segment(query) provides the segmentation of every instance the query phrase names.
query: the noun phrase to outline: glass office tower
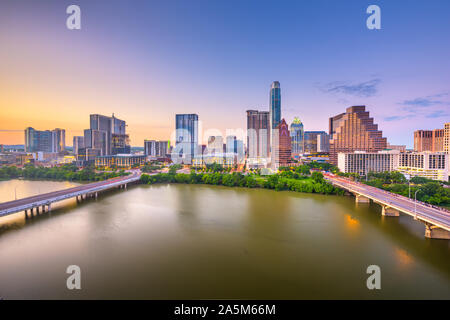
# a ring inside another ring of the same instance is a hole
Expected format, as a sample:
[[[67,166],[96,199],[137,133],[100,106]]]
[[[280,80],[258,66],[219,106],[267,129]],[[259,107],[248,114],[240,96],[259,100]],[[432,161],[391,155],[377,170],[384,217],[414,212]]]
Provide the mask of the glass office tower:
[[[192,163],[192,158],[197,154],[198,148],[198,114],[176,114],[176,143],[174,155],[176,157],[183,163],[189,164]]]
[[[278,81],[274,81],[271,86],[270,93],[270,114],[271,128],[274,129],[277,127],[280,122],[281,118],[281,93],[280,84]]]

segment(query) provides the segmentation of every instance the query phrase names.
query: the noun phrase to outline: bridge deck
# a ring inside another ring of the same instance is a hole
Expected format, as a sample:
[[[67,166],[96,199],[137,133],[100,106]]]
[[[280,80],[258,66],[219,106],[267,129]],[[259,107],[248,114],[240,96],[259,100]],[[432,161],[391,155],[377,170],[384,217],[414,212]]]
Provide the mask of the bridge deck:
[[[101,191],[139,180],[141,174],[135,173],[130,175],[92,183],[75,187],[38,195],[2,203],[0,203],[0,217],[40,206],[47,205],[51,203],[74,197],[82,195]]]
[[[416,202],[412,199],[395,194],[373,187],[328,174],[324,174],[324,178],[333,184],[344,189],[371,199],[376,202],[386,206],[397,210],[423,221],[439,227],[448,231],[450,231],[450,215],[448,211],[435,208],[424,204],[420,202]]]

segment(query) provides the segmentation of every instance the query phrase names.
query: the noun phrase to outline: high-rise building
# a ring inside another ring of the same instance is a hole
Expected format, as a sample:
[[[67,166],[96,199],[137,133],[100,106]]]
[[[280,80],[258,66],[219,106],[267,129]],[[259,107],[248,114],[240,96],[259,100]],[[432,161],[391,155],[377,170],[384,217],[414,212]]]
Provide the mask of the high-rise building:
[[[166,158],[169,153],[169,141],[144,140],[144,154],[148,156],[155,157]]]
[[[211,155],[212,154],[217,154],[222,153],[224,152],[223,143],[223,137],[221,136],[209,136],[208,139],[207,149],[207,153]]]
[[[74,136],[73,139],[73,152],[76,156],[77,155],[79,154],[81,150],[85,148],[84,140],[84,136]]]
[[[249,162],[253,162],[255,166],[262,166],[266,165],[270,156],[270,136],[271,132],[270,125],[270,113],[266,111],[247,110],[247,157],[249,160]]]
[[[443,145],[443,149],[445,153],[450,154],[450,122],[444,124],[444,132]]]
[[[65,145],[66,147],[65,140],[65,130],[63,129],[57,128],[53,130],[55,134],[55,140],[56,152],[60,153],[65,151]]]
[[[434,129],[432,135],[432,152],[443,152],[444,150],[444,136],[445,130],[443,129]]]
[[[280,122],[281,116],[281,91],[280,84],[278,81],[274,81],[271,85],[270,92],[270,114],[271,128],[273,129],[277,127]]]
[[[65,148],[65,130],[63,129],[47,130],[43,131],[37,130],[31,127],[25,128],[25,151],[28,152],[39,152],[39,151],[51,153],[62,152]]]
[[[328,136],[325,131],[305,131],[304,134],[304,153],[305,153],[328,152],[326,151],[319,151],[318,148],[318,139],[320,139],[322,135],[323,137],[323,148],[326,148],[328,143],[329,138],[326,137]]]
[[[444,149],[444,139],[445,129],[435,129],[433,130],[416,130],[414,133],[414,151],[419,152],[427,151],[438,152],[442,152]]]
[[[192,164],[192,158],[195,157],[198,152],[198,114],[176,114],[176,144],[174,150],[172,154],[172,160],[183,163],[188,164]]]
[[[85,129],[85,148],[95,148],[100,150],[100,155],[104,156],[105,155],[130,153],[129,137],[126,133],[126,122],[115,117],[113,113],[111,117],[98,114],[90,114],[90,129]],[[94,155],[96,152],[92,152]]]
[[[335,165],[337,165],[337,154],[340,152],[348,153],[349,152],[359,151],[376,152],[385,149],[387,144],[386,138],[382,136],[382,131],[378,129],[378,125],[374,123],[374,119],[369,116],[369,112],[365,110],[365,106],[353,106],[346,109],[346,112],[329,119],[330,147],[330,162]]]
[[[290,128],[291,144],[292,150],[292,154],[296,156],[303,153],[304,151],[304,128],[302,123],[299,118],[296,117],[291,124]]]
[[[317,135],[317,152],[326,153],[330,152],[329,151],[329,136],[326,132],[322,132]]]
[[[414,132],[414,151],[419,152],[427,151],[431,151],[432,149],[432,138],[433,134],[432,130],[418,130]]]
[[[289,131],[289,127],[283,118],[275,129],[272,136],[274,140],[272,145],[274,148],[272,151],[272,167],[276,170],[282,166],[288,166],[291,161],[291,139]]]

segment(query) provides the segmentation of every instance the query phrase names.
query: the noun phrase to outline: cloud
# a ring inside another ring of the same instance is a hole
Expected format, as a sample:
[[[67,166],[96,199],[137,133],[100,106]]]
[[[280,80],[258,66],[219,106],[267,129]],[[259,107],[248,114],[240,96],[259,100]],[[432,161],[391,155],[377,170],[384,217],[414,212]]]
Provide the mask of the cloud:
[[[397,121],[407,119],[413,118],[415,116],[412,114],[408,115],[396,116],[389,116],[384,118],[384,121],[390,122],[393,121]]]
[[[403,100],[405,101],[398,103],[401,105],[407,106],[407,108],[403,108],[406,110],[408,108],[412,108],[410,107],[417,108],[428,107],[436,105],[450,105],[450,102],[441,100],[436,100],[436,98],[440,98],[448,95],[448,93],[441,93],[439,94],[431,95],[424,97],[420,97],[410,100]]]
[[[355,84],[351,84],[343,82],[333,82],[329,83],[322,88],[322,91],[333,94],[343,94],[352,96],[363,97],[370,97],[375,95],[378,91],[378,86],[382,81],[377,78],[371,80]]]
[[[435,118],[448,117],[450,114],[447,110],[437,110],[433,112],[427,115],[426,114],[426,118]]]

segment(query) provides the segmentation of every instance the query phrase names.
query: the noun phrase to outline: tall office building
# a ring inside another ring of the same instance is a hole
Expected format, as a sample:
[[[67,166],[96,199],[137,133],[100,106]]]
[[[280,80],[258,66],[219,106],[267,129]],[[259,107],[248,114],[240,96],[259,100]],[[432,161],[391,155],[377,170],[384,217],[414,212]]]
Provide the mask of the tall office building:
[[[65,130],[63,129],[57,128],[53,130],[55,134],[55,142],[56,152],[60,153],[65,151],[66,144],[65,143]]]
[[[51,153],[62,152],[65,148],[65,130],[63,129],[47,130],[43,131],[37,130],[31,127],[25,128],[25,152],[37,152],[39,151]]]
[[[271,85],[270,92],[270,114],[271,128],[274,129],[277,127],[280,122],[281,116],[281,91],[280,84],[278,81],[274,81]]]
[[[438,152],[442,152],[444,149],[444,139],[445,129],[435,129],[433,130],[416,130],[414,133],[414,151],[419,152],[427,151]]]
[[[296,156],[303,153],[304,151],[304,130],[303,125],[299,118],[296,117],[291,124],[290,128],[291,144],[292,150],[292,154]]]
[[[77,155],[85,148],[84,140],[84,136],[74,136],[73,139],[73,152],[76,156]]]
[[[272,161],[272,166],[275,170],[282,166],[288,166],[291,161],[291,139],[288,126],[285,120],[282,119],[274,131],[273,137],[274,141],[273,140]]]
[[[167,141],[146,140],[145,140],[144,143],[144,154],[148,156],[155,157],[165,158],[169,152],[169,142]]]
[[[210,154],[217,154],[222,153],[224,152],[223,148],[224,149],[223,137],[221,136],[209,136],[208,138],[207,149],[207,153]]]
[[[317,135],[317,152],[328,153],[329,151],[329,135],[325,132],[323,132]]]
[[[448,154],[450,154],[450,122],[444,124],[444,129],[443,146],[443,151]]]
[[[176,114],[176,143],[174,151],[172,154],[172,160],[176,160],[179,162],[187,164],[191,164],[193,159],[198,153],[198,114]]]
[[[115,117],[113,113],[112,117],[96,114],[90,114],[90,129],[85,129],[85,148],[90,149],[94,148],[100,150],[95,152],[91,152],[93,155],[98,153],[103,156],[105,155],[130,153],[131,150],[129,142],[129,137],[126,133],[126,122]]]
[[[419,152],[427,151],[431,151],[432,149],[432,141],[433,131],[431,130],[418,130],[414,132],[414,151]]]
[[[432,135],[432,152],[443,152],[444,150],[444,136],[445,130],[443,129],[434,129]]]
[[[319,151],[318,148],[318,141],[322,136],[323,138],[323,145],[322,143],[323,148],[326,148],[326,144],[328,144],[327,137],[328,136],[325,131],[305,131],[304,134],[304,153],[305,153],[328,152],[326,151]]]
[[[346,109],[346,112],[338,115],[329,119],[330,147],[330,162],[335,165],[337,165],[337,155],[340,151],[344,153],[358,151],[376,152],[386,149],[387,141],[382,135],[382,131],[378,129],[378,125],[374,123],[374,119],[369,116],[369,112],[365,110],[365,106],[353,106]]]
[[[267,161],[270,155],[270,136],[271,132],[270,125],[270,113],[266,111],[247,110],[247,157],[258,166],[267,164]]]

